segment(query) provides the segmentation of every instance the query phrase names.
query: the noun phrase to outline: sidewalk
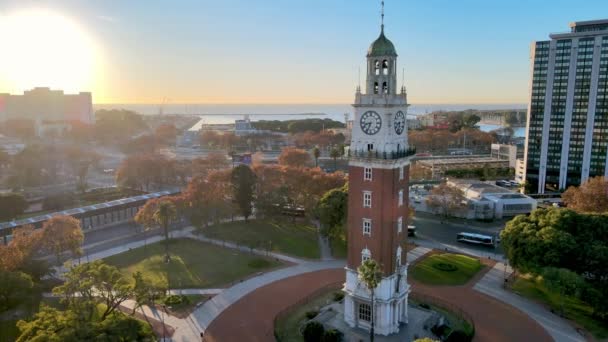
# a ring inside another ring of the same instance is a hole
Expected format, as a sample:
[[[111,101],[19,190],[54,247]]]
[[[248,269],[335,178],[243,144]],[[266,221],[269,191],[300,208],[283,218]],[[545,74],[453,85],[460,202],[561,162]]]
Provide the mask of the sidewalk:
[[[485,276],[472,288],[477,291],[483,293],[507,304],[511,305],[525,313],[541,325],[552,337],[557,342],[581,342],[586,339],[580,334],[565,320],[550,312],[543,307],[529,300],[523,298],[503,288],[505,273],[508,277],[512,273],[512,269],[508,266],[506,272],[504,263],[496,263],[493,269],[487,272]]]
[[[204,331],[218,316],[230,306],[238,301],[246,295],[257,289],[280,280],[302,274],[326,269],[339,268],[344,267],[344,261],[332,261],[310,262],[274,271],[249,279],[230,288],[217,295],[200,307],[193,311],[187,319],[181,321],[179,326],[175,326],[176,330],[172,340],[176,341],[193,341],[200,338],[200,332]]]

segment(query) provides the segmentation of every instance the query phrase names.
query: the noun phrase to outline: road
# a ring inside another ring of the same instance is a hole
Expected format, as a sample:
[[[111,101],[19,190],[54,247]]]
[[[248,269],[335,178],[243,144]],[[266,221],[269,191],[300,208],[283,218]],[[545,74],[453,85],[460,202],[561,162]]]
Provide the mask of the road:
[[[503,252],[500,246],[496,248],[460,243],[456,241],[456,233],[463,232],[475,233],[493,236],[497,236],[500,230],[504,228],[504,222],[493,223],[463,222],[447,222],[441,223],[439,217],[431,215],[417,215],[414,219],[414,224],[417,229],[416,237],[412,238],[410,236],[409,240],[418,244],[430,247],[443,249],[445,248],[454,249],[476,255],[491,256],[498,258],[502,258]]]

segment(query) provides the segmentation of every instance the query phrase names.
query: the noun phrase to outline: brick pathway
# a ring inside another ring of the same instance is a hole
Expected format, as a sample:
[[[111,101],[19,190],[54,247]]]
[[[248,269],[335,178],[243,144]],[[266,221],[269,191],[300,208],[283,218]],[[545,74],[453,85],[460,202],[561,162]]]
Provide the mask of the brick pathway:
[[[244,297],[227,309],[211,323],[206,332],[204,342],[257,341],[274,341],[273,330],[274,317],[284,309],[323,286],[344,279],[344,269],[332,269],[304,274],[279,281],[258,289]],[[490,341],[494,342],[511,341],[553,341],[541,326],[517,309],[478,292],[473,290],[470,285],[456,287],[440,286],[429,286],[413,283],[413,291],[438,298],[459,307],[471,315],[476,324],[476,336],[474,341]]]
[[[210,324],[205,333],[204,342],[219,342],[242,341],[254,342],[261,341],[274,341],[274,317],[292,304],[306,297],[322,287],[344,279],[345,273],[343,268],[331,269],[307,273],[281,280],[260,288],[245,296],[225,310]]]

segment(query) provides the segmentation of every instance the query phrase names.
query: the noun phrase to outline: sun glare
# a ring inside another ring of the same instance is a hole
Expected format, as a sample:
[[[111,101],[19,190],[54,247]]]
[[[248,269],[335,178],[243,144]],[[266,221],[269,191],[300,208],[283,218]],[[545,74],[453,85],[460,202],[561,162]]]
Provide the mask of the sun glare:
[[[4,88],[14,93],[36,87],[48,87],[65,90],[66,92],[93,91],[94,78],[99,65],[97,60],[98,56],[94,42],[76,23],[56,13],[44,10],[29,10],[0,16],[0,34],[2,38],[0,58],[0,89]]]

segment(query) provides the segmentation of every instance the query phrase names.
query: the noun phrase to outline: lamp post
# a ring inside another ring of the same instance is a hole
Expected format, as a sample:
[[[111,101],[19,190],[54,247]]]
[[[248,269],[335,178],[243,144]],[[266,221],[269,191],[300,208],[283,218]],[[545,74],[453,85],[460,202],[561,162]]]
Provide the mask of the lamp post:
[[[166,307],[163,303],[161,313],[161,319],[163,327],[163,341],[165,341],[166,335],[166,331],[165,327],[163,311],[167,312],[166,311]]]

